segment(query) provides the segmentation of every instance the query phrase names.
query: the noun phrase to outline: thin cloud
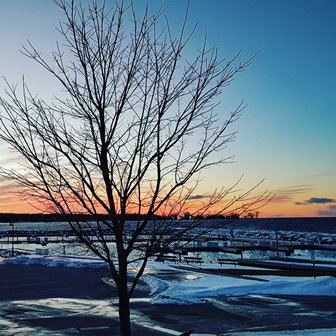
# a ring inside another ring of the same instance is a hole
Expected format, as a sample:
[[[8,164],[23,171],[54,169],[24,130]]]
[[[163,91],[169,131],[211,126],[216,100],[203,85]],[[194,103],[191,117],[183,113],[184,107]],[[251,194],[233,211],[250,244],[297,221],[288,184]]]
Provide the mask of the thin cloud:
[[[336,217],[336,205],[331,205],[329,206],[328,206],[326,210],[322,210],[318,211],[318,215],[321,216]]]
[[[209,196],[201,195],[190,195],[188,198],[188,200],[197,200],[206,198]]]
[[[336,201],[336,199],[320,197],[313,197],[309,199],[302,202],[295,202],[296,205],[303,205],[318,204],[322,204],[335,203]]]
[[[276,195],[272,198],[271,202],[274,203],[285,203],[289,202],[292,198],[292,196],[286,195]]]
[[[294,185],[288,187],[276,190],[273,192],[275,195],[272,200],[272,203],[285,203],[291,201],[295,195],[299,194],[303,194],[313,189],[311,185]]]
[[[336,172],[325,172],[327,173],[315,174],[310,176],[310,178],[314,178],[327,177],[332,177],[336,176]]]
[[[12,193],[16,192],[18,187],[17,185],[13,183],[9,183],[5,184],[4,183],[0,183],[0,195],[9,194],[7,193]]]
[[[8,157],[4,158],[0,158],[0,165],[4,166],[5,165],[9,165],[14,163],[15,164],[22,163],[26,162],[26,159],[20,155],[14,155],[9,154]]]
[[[289,194],[291,195],[304,193],[311,190],[312,188],[312,186],[310,185],[293,185],[295,186],[290,186],[286,188],[279,189],[279,190],[275,192],[278,194]]]

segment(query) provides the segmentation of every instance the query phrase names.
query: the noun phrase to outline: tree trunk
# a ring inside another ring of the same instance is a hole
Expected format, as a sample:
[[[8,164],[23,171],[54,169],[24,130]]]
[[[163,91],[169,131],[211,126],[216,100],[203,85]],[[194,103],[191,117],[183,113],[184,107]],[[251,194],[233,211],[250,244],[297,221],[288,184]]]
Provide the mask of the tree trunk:
[[[129,300],[126,291],[126,295],[121,292],[119,292],[119,310],[120,330],[120,335],[123,336],[131,336],[131,330],[130,313]]]
[[[118,288],[119,304],[119,309],[120,331],[120,336],[131,336],[131,331],[130,310],[130,306],[128,288],[127,265],[127,261],[121,256],[119,256],[119,284]]]

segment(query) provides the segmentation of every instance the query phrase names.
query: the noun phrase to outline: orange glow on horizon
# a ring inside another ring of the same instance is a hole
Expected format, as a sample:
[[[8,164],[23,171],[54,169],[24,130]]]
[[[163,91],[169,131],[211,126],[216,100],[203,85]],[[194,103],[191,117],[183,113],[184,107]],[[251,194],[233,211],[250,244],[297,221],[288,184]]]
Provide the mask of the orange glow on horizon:
[[[302,205],[297,205],[293,202],[272,202],[257,210],[260,218],[285,217],[320,217],[319,212],[327,207],[320,204]],[[20,200],[18,196],[13,194],[1,195],[2,191],[1,189],[0,198],[0,213],[30,213],[34,214],[44,212],[23,200]],[[186,212],[197,214],[196,208],[200,205],[194,202],[186,207],[179,208],[179,211],[176,211],[176,214],[182,214]],[[207,214],[215,213],[219,209],[213,208],[212,211],[207,212]],[[163,211],[159,214],[164,215]]]

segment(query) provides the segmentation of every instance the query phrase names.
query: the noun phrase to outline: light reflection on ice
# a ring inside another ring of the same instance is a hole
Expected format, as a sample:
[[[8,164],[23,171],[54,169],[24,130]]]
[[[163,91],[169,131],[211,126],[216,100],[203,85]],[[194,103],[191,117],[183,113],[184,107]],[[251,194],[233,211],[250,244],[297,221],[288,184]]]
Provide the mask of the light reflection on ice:
[[[14,336],[18,335],[23,336],[32,336],[30,335],[39,336],[45,336],[50,334],[49,331],[34,327],[34,328],[27,326],[22,326],[18,323],[21,321],[14,322],[4,318],[0,318],[0,335],[7,336]],[[52,336],[63,336],[63,334],[55,331]]]
[[[299,304],[295,302],[280,298],[276,297],[269,297],[261,295],[250,295],[250,297],[254,298],[259,299],[265,302],[269,302],[273,304],[275,303],[280,305],[283,306],[299,306]]]
[[[69,298],[47,298],[49,299],[33,300],[17,300],[6,304],[2,304],[1,308],[3,312],[10,311],[12,314],[5,314],[6,317],[0,319],[0,335],[9,336],[14,335],[29,336],[33,335],[40,336],[50,335],[50,330],[45,330],[36,326],[32,327],[25,326],[25,320],[31,320],[43,318],[68,317],[70,316],[85,315],[113,318],[117,318],[118,316],[117,308],[111,305],[110,300],[75,299]],[[60,336],[64,335],[64,331],[60,330],[58,332],[54,330],[52,336]],[[18,314],[14,313],[16,312],[21,312]],[[10,319],[15,318],[15,321]]]
[[[48,298],[46,299],[35,300],[13,301],[11,304],[16,306],[16,308],[24,309],[28,314],[34,315],[43,314],[43,317],[47,317],[48,311],[53,310],[52,315],[53,317],[55,314],[55,310],[58,310],[60,315],[68,316],[70,314],[82,314],[82,313],[99,316],[117,317],[117,309],[110,304],[112,303],[108,300],[78,299],[72,298]]]
[[[186,280],[195,280],[201,278],[201,276],[197,274],[187,274],[185,277]]]

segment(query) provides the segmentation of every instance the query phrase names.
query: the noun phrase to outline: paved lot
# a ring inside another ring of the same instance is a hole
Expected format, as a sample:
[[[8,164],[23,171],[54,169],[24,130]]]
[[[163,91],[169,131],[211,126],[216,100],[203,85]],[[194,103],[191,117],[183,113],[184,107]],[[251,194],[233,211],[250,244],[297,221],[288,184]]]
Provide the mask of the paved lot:
[[[85,269],[75,269],[58,267],[11,265],[0,265],[0,335],[42,336],[47,335],[57,336],[70,335],[118,335],[119,326],[117,316],[117,306],[111,303],[111,298],[115,298],[115,290],[101,279],[107,275],[105,270]],[[152,336],[165,335],[165,333],[157,332],[138,325],[134,326],[135,335],[145,335]],[[136,296],[141,296],[140,291]]]
[[[116,296],[112,287],[105,284],[101,279],[106,275],[104,270],[76,269],[58,267],[6,265],[0,265],[0,335],[41,336],[88,335],[92,336],[107,335],[118,335],[117,306],[109,300]],[[272,297],[254,295],[238,297],[222,297],[210,298],[207,303],[187,306],[172,305],[156,306],[148,303],[148,288],[141,286],[132,303],[132,323],[135,336],[159,336],[178,335],[177,330],[181,332],[194,329],[200,334],[217,335],[227,335],[236,331],[257,331],[316,328],[336,328],[336,299],[326,297]],[[165,281],[178,280],[178,273],[162,272],[155,274]]]
[[[93,298],[103,298],[110,297],[112,293],[112,289],[101,281],[101,277],[106,276],[106,271],[102,270],[84,269],[70,269],[70,268],[38,266],[5,265],[0,267],[0,300],[18,300],[36,299],[58,297],[85,297],[89,296]]]

